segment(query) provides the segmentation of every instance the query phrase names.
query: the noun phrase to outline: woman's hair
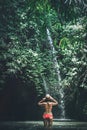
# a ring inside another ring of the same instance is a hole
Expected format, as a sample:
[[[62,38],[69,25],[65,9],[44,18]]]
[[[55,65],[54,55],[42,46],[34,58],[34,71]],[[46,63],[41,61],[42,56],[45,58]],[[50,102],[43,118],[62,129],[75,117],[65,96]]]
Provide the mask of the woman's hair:
[[[46,98],[45,101],[46,102],[51,102],[51,99],[50,98]]]
[[[46,94],[45,98],[47,98],[45,100],[46,102],[50,102],[51,100],[50,98],[50,94]]]

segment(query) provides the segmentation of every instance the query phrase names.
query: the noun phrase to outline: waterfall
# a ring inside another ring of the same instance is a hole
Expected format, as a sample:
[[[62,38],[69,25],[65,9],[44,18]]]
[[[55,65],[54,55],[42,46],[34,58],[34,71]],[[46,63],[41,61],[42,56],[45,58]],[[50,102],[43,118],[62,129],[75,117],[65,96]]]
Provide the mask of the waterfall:
[[[61,82],[61,78],[60,73],[59,66],[56,55],[56,51],[53,45],[53,43],[49,29],[45,30],[47,31],[47,35],[49,43],[51,50],[51,52],[53,56],[53,63],[56,74],[58,82],[58,87],[57,85],[56,91],[57,89],[60,97],[60,103],[59,101],[60,104],[59,105],[61,109],[61,111],[60,118],[63,119],[65,118],[65,108],[64,97],[64,93],[63,88]]]
[[[54,67],[56,71],[58,80],[61,87],[61,78],[60,74],[59,67],[55,53],[56,53],[55,48],[54,48],[51,36],[49,30],[47,28],[47,33],[48,39],[51,49],[53,55],[53,59]]]
[[[46,81],[44,77],[42,77],[44,87],[45,91],[45,94],[48,94],[49,92]]]

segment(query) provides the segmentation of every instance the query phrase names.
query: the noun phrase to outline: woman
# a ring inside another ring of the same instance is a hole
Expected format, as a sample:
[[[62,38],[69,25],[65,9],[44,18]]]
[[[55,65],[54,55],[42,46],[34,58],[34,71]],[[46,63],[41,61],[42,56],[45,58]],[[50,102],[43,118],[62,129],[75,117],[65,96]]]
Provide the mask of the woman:
[[[43,106],[45,110],[44,114],[43,112],[44,126],[47,127],[51,127],[53,122],[53,116],[52,111],[52,107],[58,104],[58,102],[52,97],[48,94],[46,94],[46,96],[40,101],[38,103],[39,106]]]

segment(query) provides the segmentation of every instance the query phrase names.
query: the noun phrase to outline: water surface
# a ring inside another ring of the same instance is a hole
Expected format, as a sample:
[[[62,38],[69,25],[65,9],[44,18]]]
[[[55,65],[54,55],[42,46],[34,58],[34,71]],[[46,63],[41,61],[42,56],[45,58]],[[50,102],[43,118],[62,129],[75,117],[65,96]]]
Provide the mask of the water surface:
[[[62,121],[60,122],[56,121],[53,123],[53,127],[50,129],[51,128],[47,129],[49,128],[44,128],[43,126],[43,122],[41,121],[21,121],[23,122],[19,121],[18,122],[14,121],[8,121],[10,122],[5,121],[7,122],[0,122],[0,130],[87,130],[87,122],[69,122],[71,121],[68,122],[64,121],[66,122]]]

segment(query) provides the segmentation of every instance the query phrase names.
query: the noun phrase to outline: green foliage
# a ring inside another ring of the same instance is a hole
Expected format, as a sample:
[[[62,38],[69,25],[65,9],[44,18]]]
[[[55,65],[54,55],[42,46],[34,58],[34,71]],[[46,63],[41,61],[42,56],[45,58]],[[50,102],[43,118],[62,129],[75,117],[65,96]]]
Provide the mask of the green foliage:
[[[86,16],[87,10],[87,1],[85,0],[50,0],[52,7],[55,8],[56,12],[57,12],[58,16],[59,19],[62,24],[67,24],[65,23],[71,21],[74,22],[80,17]]]
[[[63,38],[60,39],[60,43],[62,40],[62,44],[59,45],[60,50],[59,54],[61,54],[59,58],[60,61],[60,65],[62,78],[62,83],[66,91],[68,88],[69,93],[67,96],[67,92],[65,95],[67,103],[71,100],[73,100],[74,96],[77,92],[79,92],[78,88],[83,87],[85,89],[87,89],[87,80],[86,82],[87,76],[87,69],[86,64],[87,66],[87,59],[86,61],[87,54],[86,35],[86,19],[84,16],[82,19],[78,19],[75,25],[74,25],[71,23],[67,24],[64,28],[62,35]],[[61,58],[62,56],[62,59],[60,59]],[[79,93],[78,94],[79,96]]]
[[[54,46],[56,50],[56,54],[58,62],[60,67],[60,71],[62,80],[62,84],[65,89],[69,88],[71,93],[67,95],[67,99],[73,100],[72,99],[79,87],[87,88],[87,66],[86,68],[87,60],[87,47],[86,42],[87,34],[86,29],[87,31],[87,22],[86,24],[87,18],[85,17],[86,13],[86,9],[84,4],[83,6],[79,1],[79,5],[76,1],[64,0],[44,0],[46,1],[40,0],[25,0],[21,1],[21,0],[16,1],[16,0],[11,1],[11,0],[6,1],[0,0],[0,13],[1,11],[0,20],[0,48],[1,52],[0,57],[0,71],[1,75],[0,82],[0,87],[2,90],[4,86],[8,77],[13,75],[17,78],[24,82],[28,83],[32,81],[35,85],[36,90],[38,95],[44,94],[44,89],[43,78],[45,77],[48,86],[52,89],[56,86],[58,82],[56,76],[53,64],[53,57],[50,50],[49,43],[47,39],[46,28],[49,28],[53,41]],[[84,1],[85,5],[87,3]]]
[[[66,47],[67,49],[67,47],[70,42],[68,38],[64,37],[60,40],[60,43],[59,44],[61,49],[65,50]]]

